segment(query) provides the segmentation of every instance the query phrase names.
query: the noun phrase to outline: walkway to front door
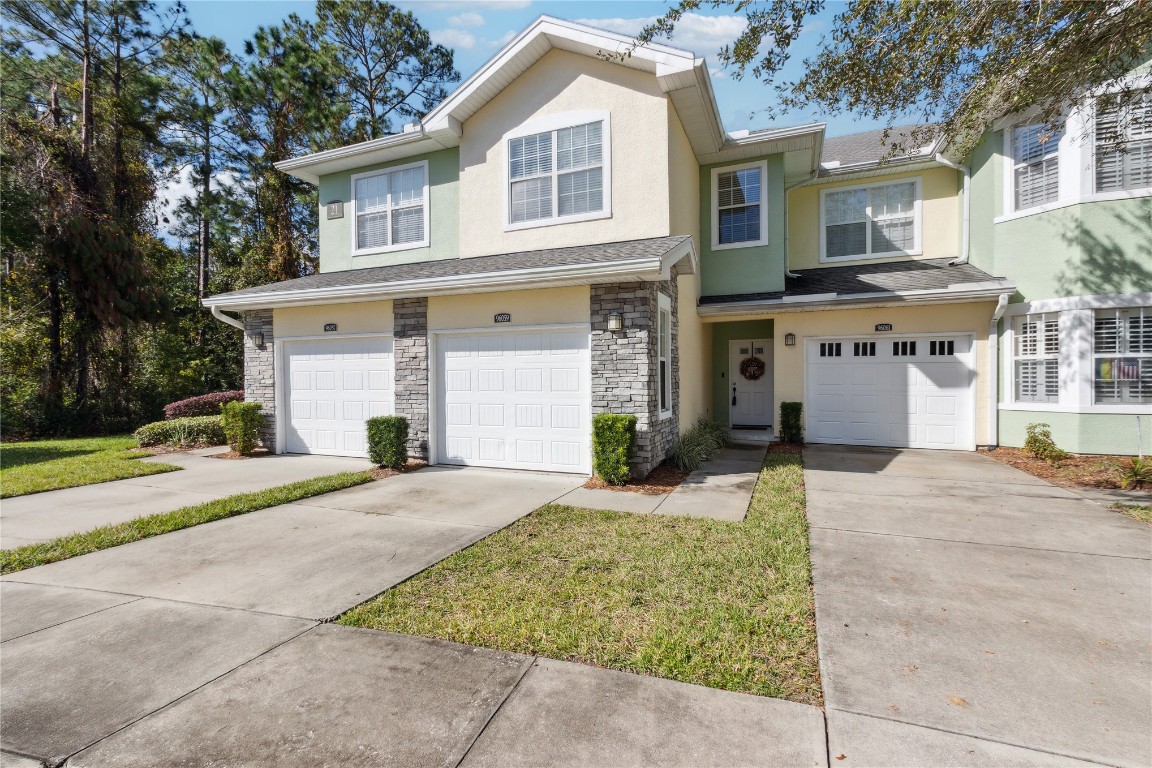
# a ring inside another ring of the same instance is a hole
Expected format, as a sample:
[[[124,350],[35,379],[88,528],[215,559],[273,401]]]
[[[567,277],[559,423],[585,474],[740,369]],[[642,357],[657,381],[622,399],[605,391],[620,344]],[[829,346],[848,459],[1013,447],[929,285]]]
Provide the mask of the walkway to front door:
[[[773,366],[771,339],[746,339],[729,341],[729,378],[731,385],[730,427],[736,428],[771,429],[773,422],[773,394],[772,390]]]

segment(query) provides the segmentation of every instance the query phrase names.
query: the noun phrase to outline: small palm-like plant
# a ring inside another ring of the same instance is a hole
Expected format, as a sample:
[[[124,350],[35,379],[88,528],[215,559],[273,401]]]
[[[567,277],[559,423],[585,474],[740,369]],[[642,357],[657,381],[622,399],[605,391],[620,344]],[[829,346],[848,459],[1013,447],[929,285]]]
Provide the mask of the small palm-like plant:
[[[1130,458],[1127,464],[1122,464],[1119,468],[1122,474],[1122,487],[1127,490],[1133,490],[1152,485],[1152,463],[1145,458]]]

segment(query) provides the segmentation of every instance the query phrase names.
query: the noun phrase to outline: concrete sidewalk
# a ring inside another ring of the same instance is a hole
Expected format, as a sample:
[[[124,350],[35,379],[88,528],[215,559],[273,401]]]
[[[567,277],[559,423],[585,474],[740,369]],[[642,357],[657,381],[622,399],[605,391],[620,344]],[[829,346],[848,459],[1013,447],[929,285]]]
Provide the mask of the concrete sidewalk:
[[[253,492],[280,485],[346,471],[371,469],[369,460],[338,457],[285,454],[234,460],[212,458],[194,453],[177,453],[145,458],[138,460],[180,466],[181,471],[113,481],[5,499],[0,508],[0,548],[9,549],[103,526],[242,493]]]
[[[1147,644],[1152,621],[1152,529],[1034,477],[974,453],[812,446],[805,450],[805,477],[812,542],[818,630],[831,756],[845,755],[842,766],[1015,766],[1084,765],[1147,766],[1152,764],[1150,665]]]

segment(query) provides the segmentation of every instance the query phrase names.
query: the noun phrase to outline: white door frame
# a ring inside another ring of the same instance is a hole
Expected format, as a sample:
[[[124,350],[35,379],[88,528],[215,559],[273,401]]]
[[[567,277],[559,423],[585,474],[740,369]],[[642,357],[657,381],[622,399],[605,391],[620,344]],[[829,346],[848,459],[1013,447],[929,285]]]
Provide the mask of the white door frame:
[[[808,366],[810,349],[821,341],[872,341],[950,337],[955,338],[965,338],[969,340],[968,352],[964,355],[955,355],[959,359],[964,360],[969,374],[968,388],[971,396],[972,409],[971,420],[968,426],[968,439],[960,450],[976,451],[976,412],[977,408],[976,385],[976,362],[978,358],[976,354],[976,334],[972,332],[941,332],[894,333],[885,332],[869,334],[806,336],[801,341],[803,346],[804,402],[803,422],[805,435],[809,432],[809,421],[813,415],[809,404],[813,403],[812,383]]]
[[[287,414],[290,404],[287,400],[289,376],[288,367],[288,358],[284,350],[285,345],[297,342],[329,340],[344,340],[362,338],[394,338],[394,332],[360,333],[309,335],[274,338],[273,343],[274,365],[273,364],[275,415],[275,454],[282,454],[286,453],[286,428]],[[395,414],[395,348],[393,345],[392,362],[393,381],[391,389],[392,411]]]
[[[589,452],[589,466],[591,466],[591,433],[592,367],[591,362],[592,340],[590,323],[577,322],[533,325],[518,325],[506,327],[482,327],[428,330],[428,461],[430,465],[438,463],[439,455],[439,404],[442,398],[438,364],[440,337],[482,334],[508,334],[525,332],[559,330],[582,331],[588,335],[589,362],[586,383],[588,394],[589,412],[584,434]]]
[[[773,339],[751,337],[745,338],[740,337],[729,340],[728,361],[728,372],[730,387],[734,387],[739,366],[735,359],[733,352],[737,345],[745,341],[749,341],[753,356],[757,340],[763,343],[765,350],[763,357],[765,364],[765,372],[763,378],[766,382],[769,406],[768,423],[763,426],[769,429],[775,429],[774,408],[774,354]],[[735,421],[732,406],[729,405],[729,427],[735,428]],[[731,393],[730,388],[726,395],[730,404],[731,401]]]

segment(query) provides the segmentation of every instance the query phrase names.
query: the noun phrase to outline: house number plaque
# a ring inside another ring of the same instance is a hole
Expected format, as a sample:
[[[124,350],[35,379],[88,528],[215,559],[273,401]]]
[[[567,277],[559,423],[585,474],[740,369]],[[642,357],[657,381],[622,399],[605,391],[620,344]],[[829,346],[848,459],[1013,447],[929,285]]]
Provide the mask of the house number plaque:
[[[888,323],[875,324],[875,332],[888,332],[893,330],[893,324]]]
[[[324,325],[324,332],[336,332],[338,329],[338,324],[334,323],[328,323]]]
[[[494,316],[494,323],[511,323],[511,317],[510,313],[496,313]]]

